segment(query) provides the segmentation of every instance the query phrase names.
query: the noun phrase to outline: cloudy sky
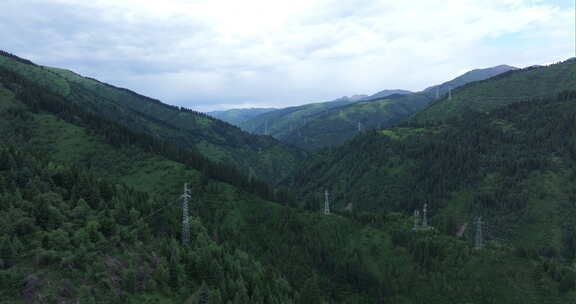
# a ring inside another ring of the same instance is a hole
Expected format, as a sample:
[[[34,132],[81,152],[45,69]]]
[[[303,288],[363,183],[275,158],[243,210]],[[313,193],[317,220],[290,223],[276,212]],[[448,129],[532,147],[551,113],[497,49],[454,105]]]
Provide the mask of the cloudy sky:
[[[61,67],[177,105],[181,105],[203,111],[235,107],[268,106],[279,107],[334,99],[341,96],[357,94],[371,94],[384,89],[401,89],[418,90],[450,79],[470,69],[505,64],[521,67],[556,62],[575,56],[575,1],[569,0],[253,0],[165,0],[159,1],[127,0],[0,0],[0,48],[40,64]]]

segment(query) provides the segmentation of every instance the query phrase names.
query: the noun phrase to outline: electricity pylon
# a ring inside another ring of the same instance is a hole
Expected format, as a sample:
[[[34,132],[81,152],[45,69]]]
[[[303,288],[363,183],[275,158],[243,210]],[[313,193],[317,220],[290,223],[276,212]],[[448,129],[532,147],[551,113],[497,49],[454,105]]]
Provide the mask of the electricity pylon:
[[[423,209],[422,224],[422,228],[424,229],[428,228],[427,210],[427,203],[425,203]]]
[[[325,190],[325,196],[324,213],[325,215],[329,215],[330,213],[330,208],[329,195],[328,190]]]
[[[190,192],[188,188],[188,183],[184,183],[184,192],[182,196],[182,243],[187,246],[190,244],[190,231],[189,210],[189,200],[191,197]]]
[[[479,215],[476,220],[476,225],[475,242],[474,249],[478,250],[483,248],[484,246],[482,230],[482,219]]]
[[[420,227],[420,213],[418,209],[417,209],[415,210],[414,211],[414,224],[413,231],[415,231],[419,229]]]

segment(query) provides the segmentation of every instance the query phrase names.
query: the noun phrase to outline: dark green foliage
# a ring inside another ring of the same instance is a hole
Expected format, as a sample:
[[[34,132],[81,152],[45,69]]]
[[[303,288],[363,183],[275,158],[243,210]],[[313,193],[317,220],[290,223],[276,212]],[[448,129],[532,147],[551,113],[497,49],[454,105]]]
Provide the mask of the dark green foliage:
[[[0,290],[0,299],[4,301],[23,294],[27,297],[52,297],[56,301],[79,299],[78,301],[120,303],[145,292],[162,293],[165,298],[181,299],[189,295],[186,291],[200,286],[200,278],[207,278],[211,289],[218,290],[220,298],[233,300],[237,293],[226,293],[227,282],[242,279],[250,286],[263,284],[271,297],[284,300],[295,297],[289,289],[263,277],[264,272],[241,276],[236,267],[253,268],[262,267],[250,256],[244,253],[219,246],[208,237],[206,230],[199,220],[195,220],[192,226],[194,238],[192,247],[183,247],[174,239],[179,232],[169,233],[156,229],[150,231],[148,222],[142,220],[152,211],[139,202],[150,200],[147,194],[135,191],[120,185],[112,185],[93,176],[86,170],[61,167],[55,171],[49,163],[12,147],[8,148],[0,145],[2,155],[10,155],[14,161],[12,165],[0,171],[0,176],[12,180],[19,174],[18,169],[26,165],[30,172],[30,178],[47,185],[46,192],[41,194],[29,193],[17,195],[30,184],[17,185],[13,190],[0,192],[0,231],[3,236],[0,240],[0,280],[3,284]],[[80,193],[73,191],[86,185],[99,185],[110,192],[105,196],[100,196],[100,204],[92,208],[83,197],[90,196],[90,191]],[[162,222],[169,225],[177,225],[180,219],[172,212],[154,215]],[[83,282],[84,286],[70,286],[63,292],[55,290],[50,286],[65,286],[68,280]],[[122,214],[122,210],[130,210],[126,217],[107,217],[104,222],[100,210],[104,205],[108,214]],[[198,303],[207,303],[210,293],[206,285],[202,285]],[[28,218],[33,218],[32,228],[23,229],[18,227]],[[154,210],[163,205],[153,201]],[[225,273],[217,269],[229,269]]]
[[[333,154],[327,152],[300,177],[304,190],[330,188],[335,204],[335,213],[326,217],[319,212],[321,197],[308,194],[303,202],[291,194],[290,187],[275,189],[229,167],[206,160],[200,154],[174,147],[167,141],[144,135],[78,106],[63,93],[43,90],[36,82],[0,69],[0,148],[0,302],[163,303],[567,303],[575,297],[573,259],[575,221],[564,220],[562,226],[531,226],[524,223],[575,218],[573,181],[576,175],[571,168],[574,154],[572,92],[565,92],[560,99],[517,104],[497,115],[457,121],[450,125],[414,126],[368,134]],[[468,235],[458,238],[452,235],[461,222],[462,214],[483,205],[484,216],[493,215],[509,234],[526,229],[531,238],[506,243],[493,240],[497,234],[487,229],[488,245],[485,250],[472,251]],[[191,246],[182,246],[179,241],[181,216],[178,204],[183,182],[191,183]],[[431,220],[436,229],[411,231],[411,219],[404,204],[418,205],[424,200],[431,204]],[[364,172],[369,182],[348,184]],[[346,201],[338,187],[351,189]],[[521,217],[505,217],[522,209]],[[453,203],[453,195],[464,197]],[[406,200],[400,194],[411,193]],[[350,202],[351,208],[340,210]]]
[[[472,218],[481,214],[485,220],[484,234],[494,247],[506,244],[517,247],[518,256],[543,259],[553,263],[564,261],[569,264],[574,262],[574,231],[576,210],[574,206],[574,184],[576,153],[576,91],[564,91],[554,98],[520,101],[486,114],[472,113],[444,124],[406,124],[398,128],[369,132],[356,138],[348,144],[331,153],[327,151],[308,164],[301,174],[295,177],[295,187],[303,190],[303,194],[313,201],[317,194],[317,189],[330,189],[333,196],[336,208],[341,210],[349,204],[355,206],[352,216],[363,222],[375,222],[364,215],[360,211],[384,212],[399,211],[407,214],[427,203],[430,208],[431,224],[445,234],[453,235],[465,225],[469,226],[464,238],[473,239]],[[445,246],[427,242],[425,247],[418,245],[413,253],[419,267],[427,271],[439,271],[427,258],[438,255],[446,256]],[[571,276],[555,276],[554,280],[564,286],[570,286]],[[407,237],[401,234],[394,237],[399,244],[405,244]]]
[[[245,172],[249,171],[258,177],[276,182],[289,175],[304,156],[299,150],[281,143],[267,136],[255,136],[241,130],[237,127],[204,114],[190,109],[165,104],[157,100],[143,96],[129,90],[115,87],[89,78],[82,77],[70,71],[22,63],[17,57],[0,53],[0,66],[7,81],[29,86],[24,81],[32,82],[43,91],[15,90],[16,96],[28,104],[34,103],[33,110],[41,109],[73,116],[75,111],[69,109],[80,108],[84,112],[97,117],[106,117],[107,121],[124,127],[132,132],[147,134],[152,139],[162,138],[162,142],[168,142],[181,148],[192,150],[214,162],[235,166]],[[121,134],[117,136],[108,135],[112,143],[132,144],[129,137]],[[58,99],[63,106],[54,103],[54,99]],[[16,74],[8,77],[7,72]],[[46,110],[47,102],[50,108]],[[15,80],[16,75],[21,79]]]
[[[161,139],[142,133],[135,132],[121,125],[100,116],[88,113],[82,108],[73,104],[63,102],[60,97],[39,87],[19,76],[0,67],[0,73],[6,87],[17,92],[16,97],[35,112],[44,111],[52,113],[67,122],[89,128],[92,133],[103,137],[106,143],[118,147],[124,147],[137,146],[147,152],[161,154],[172,160],[185,164],[200,171],[207,177],[222,180],[238,187],[255,191],[265,198],[274,200],[275,192],[268,185],[254,178],[248,178],[233,167],[224,163],[213,162],[196,151],[180,148]],[[97,185],[84,184],[72,191],[81,191],[86,192],[83,196],[93,209],[99,202],[99,190],[95,188]],[[16,131],[25,139],[33,126],[29,124]],[[15,114],[8,112],[6,118],[11,117],[16,121],[22,121]],[[4,166],[11,161],[6,158]],[[26,90],[17,90],[23,86]]]
[[[536,98],[554,98],[563,91],[572,90],[576,87],[576,62],[569,60],[548,66],[532,67],[507,72],[486,80],[470,83],[456,89],[452,93],[453,99],[442,98],[414,116],[412,120],[418,122],[438,122],[462,117],[471,113],[486,113],[518,101]]]

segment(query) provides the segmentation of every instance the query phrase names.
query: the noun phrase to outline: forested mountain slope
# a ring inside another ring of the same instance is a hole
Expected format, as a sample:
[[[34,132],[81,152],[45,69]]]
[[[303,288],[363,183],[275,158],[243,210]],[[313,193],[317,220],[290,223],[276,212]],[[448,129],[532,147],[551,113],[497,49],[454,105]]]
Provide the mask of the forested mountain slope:
[[[507,72],[512,71],[518,70],[518,68],[512,66],[504,65],[499,65],[493,67],[481,69],[475,69],[465,73],[449,81],[445,82],[441,84],[426,88],[423,92],[428,93],[430,97],[434,96],[436,99],[436,93],[440,96],[447,94],[450,89],[454,89],[462,86],[472,82],[488,79]]]
[[[208,115],[213,117],[224,121],[237,126],[241,123],[249,119],[265,113],[273,111],[278,109],[272,108],[245,108],[243,109],[234,109],[219,111],[215,111],[207,112]]]
[[[428,88],[421,92],[406,94],[396,94],[389,96],[383,96],[377,99],[371,98],[349,105],[331,109],[314,116],[297,130],[276,138],[306,149],[316,149],[324,147],[337,146],[366,130],[386,128],[395,125],[416,113],[438,98],[448,94],[450,90],[468,83],[486,79],[517,68],[502,65],[484,69],[475,69],[442,84]]]
[[[78,105],[85,111],[105,117],[138,132],[142,132],[166,140],[179,146],[195,150],[212,160],[231,164],[253,175],[275,181],[287,176],[304,156],[300,151],[266,136],[255,136],[242,131],[236,127],[198,112],[165,104],[157,100],[146,97],[125,89],[117,88],[93,79],[82,77],[70,71],[54,68],[40,66],[1,51],[0,56],[0,66],[31,81],[71,103]]]
[[[520,100],[538,97],[544,98],[554,96],[563,91],[576,88],[576,63],[573,59],[548,66],[531,67],[520,70],[510,71],[486,80],[469,84],[454,90],[450,99],[445,96],[414,116],[414,120],[419,122],[434,121],[440,121],[458,117],[470,112],[487,112]]]
[[[576,178],[576,92],[570,91],[548,99],[539,99],[514,103],[488,113],[471,113],[448,124],[425,124],[407,123],[392,129],[367,132],[331,153],[327,152],[307,164],[300,174],[295,177],[293,187],[300,190],[309,201],[318,200],[319,189],[329,189],[336,208],[386,212],[395,211],[409,213],[427,203],[435,227],[448,234],[454,235],[461,229],[471,226],[475,217],[482,216],[486,224],[485,234],[488,239],[499,240],[549,256],[574,261],[576,233],[575,208],[576,189],[574,182]]]
[[[12,303],[59,302],[104,303],[435,303],[487,302],[510,303],[565,303],[575,296],[573,269],[552,258],[533,256],[531,251],[519,251],[513,247],[490,244],[484,250],[472,251],[469,239],[452,237],[437,230],[410,231],[412,219],[400,213],[360,213],[323,215],[319,212],[293,207],[301,204],[286,191],[276,190],[242,175],[232,168],[216,164],[191,151],[178,148],[161,139],[134,131],[68,102],[66,98],[6,69],[0,68],[0,230],[0,302]],[[179,196],[184,182],[191,184],[191,245],[181,245]]]
[[[267,134],[279,139],[290,132],[297,129],[306,123],[313,116],[333,108],[335,108],[355,102],[358,99],[352,98],[345,97],[327,102],[313,103],[280,109],[259,115],[243,122],[239,126],[243,129],[255,134]]]
[[[383,90],[371,95],[364,98],[361,100],[364,101],[371,100],[380,99],[393,95],[403,95],[413,93],[413,92],[406,90],[397,89],[395,90],[390,90],[386,89],[388,90]]]

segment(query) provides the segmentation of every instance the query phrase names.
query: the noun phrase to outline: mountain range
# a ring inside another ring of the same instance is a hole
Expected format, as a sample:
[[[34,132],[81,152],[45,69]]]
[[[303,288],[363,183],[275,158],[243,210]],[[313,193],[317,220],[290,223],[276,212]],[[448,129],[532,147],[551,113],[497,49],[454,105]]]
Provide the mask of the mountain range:
[[[234,109],[217,111],[213,111],[207,112],[208,115],[236,126],[245,121],[256,116],[272,111],[276,110],[276,108],[246,108],[242,109]]]
[[[470,71],[454,79],[415,93],[404,90],[387,90],[352,101],[348,99],[341,102],[334,102],[306,105],[277,110],[256,116],[241,123],[240,127],[250,132],[258,134],[268,134],[280,140],[305,149],[315,149],[339,145],[352,138],[359,133],[370,129],[390,127],[406,119],[413,114],[424,108],[433,101],[447,94],[453,89],[471,82],[483,80],[517,68],[505,65]]]

